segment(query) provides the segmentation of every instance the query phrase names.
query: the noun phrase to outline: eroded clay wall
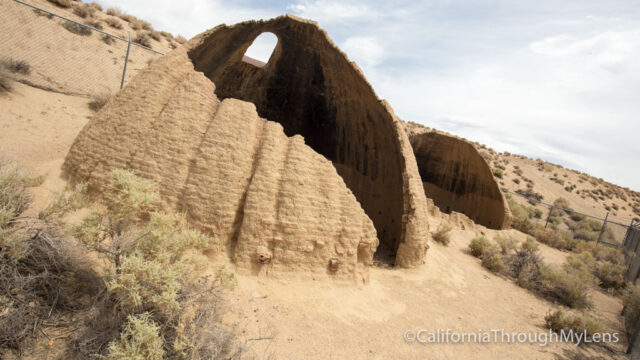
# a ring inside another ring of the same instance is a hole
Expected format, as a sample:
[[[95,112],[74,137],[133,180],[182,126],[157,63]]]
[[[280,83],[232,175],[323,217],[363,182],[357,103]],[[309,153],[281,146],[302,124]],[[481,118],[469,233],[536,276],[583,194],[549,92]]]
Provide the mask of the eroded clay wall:
[[[253,104],[235,99],[218,100],[214,84],[201,73],[194,70],[184,47],[156,61],[113,98],[85,127],[75,140],[64,163],[65,174],[74,181],[88,181],[92,189],[99,189],[110,171],[117,168],[131,169],[139,175],[158,182],[164,206],[186,213],[190,221],[210,231],[239,268],[258,273],[281,272],[306,272],[366,280],[378,242],[373,224],[335,169],[332,163],[309,147],[300,136],[289,137],[284,133],[282,125],[259,117]]]
[[[425,193],[442,211],[448,213],[455,211],[463,213],[475,222],[493,229],[502,229],[508,227],[511,219],[508,207],[488,165],[472,144],[464,140],[451,136],[433,131],[410,135],[410,140],[414,150]]]
[[[323,30],[319,29],[315,23],[290,16],[283,16],[269,21],[247,22],[229,26],[220,26],[199,36],[188,54],[196,69],[202,72],[216,84],[216,94],[221,98],[238,98],[254,103],[260,115],[283,125],[286,135],[301,134],[308,145],[331,161],[375,225],[380,242],[379,256],[386,261],[396,261],[399,265],[410,266],[422,263],[427,249],[428,225],[426,221],[426,203],[420,185],[415,160],[405,133],[388,105],[379,100],[362,74],[331,41]],[[254,39],[264,32],[270,32],[278,36],[278,43],[269,62],[262,69],[241,60]]]

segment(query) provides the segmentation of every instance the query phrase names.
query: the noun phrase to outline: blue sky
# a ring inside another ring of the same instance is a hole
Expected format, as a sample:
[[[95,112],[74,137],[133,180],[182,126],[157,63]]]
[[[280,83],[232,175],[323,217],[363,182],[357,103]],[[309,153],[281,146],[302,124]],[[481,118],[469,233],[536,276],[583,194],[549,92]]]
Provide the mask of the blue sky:
[[[620,185],[640,191],[640,135],[640,1],[565,0],[509,1],[488,0],[462,1],[447,0],[386,2],[375,0],[366,1],[302,0],[266,2],[260,1],[185,0],[181,1],[98,0],[104,7],[115,6],[150,22],[157,28],[190,37],[221,23],[232,24],[243,20],[270,18],[287,12],[316,20],[351,59],[361,67],[381,98],[388,99],[399,117],[450,132],[488,145],[499,151],[507,151],[537,157],[583,171]]]

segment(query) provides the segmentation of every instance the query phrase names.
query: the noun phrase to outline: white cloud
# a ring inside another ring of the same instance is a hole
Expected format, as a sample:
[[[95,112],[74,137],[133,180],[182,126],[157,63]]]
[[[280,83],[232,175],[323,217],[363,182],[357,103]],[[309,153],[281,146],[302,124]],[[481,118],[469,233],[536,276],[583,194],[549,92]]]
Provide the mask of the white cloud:
[[[343,1],[323,0],[316,0],[314,1],[302,1],[287,6],[287,9],[296,15],[306,18],[312,19],[322,24],[355,19],[366,19],[371,22],[380,15],[366,4],[362,3],[347,3]]]
[[[370,36],[357,36],[353,37],[350,37],[343,42],[342,49],[345,53],[361,67],[365,69],[370,69],[381,63],[385,57],[385,50],[383,46],[377,38]]]
[[[271,9],[254,6],[243,6],[221,0],[191,0],[179,2],[171,1],[121,0],[97,0],[104,7],[117,7],[127,12],[150,22],[157,28],[177,34],[181,34],[189,38],[197,34],[223,23],[230,25],[241,21],[272,18],[281,14]]]

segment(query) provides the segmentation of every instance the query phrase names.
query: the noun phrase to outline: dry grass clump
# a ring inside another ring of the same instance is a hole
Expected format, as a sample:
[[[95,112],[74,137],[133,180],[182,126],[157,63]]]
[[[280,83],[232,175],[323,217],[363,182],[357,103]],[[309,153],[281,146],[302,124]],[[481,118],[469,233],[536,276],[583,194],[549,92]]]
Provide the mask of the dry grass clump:
[[[530,232],[530,234],[536,238],[540,242],[555,248],[562,250],[567,250],[571,251],[577,246],[578,240],[574,238],[572,234],[564,231],[556,230],[549,228],[545,229],[544,227],[540,226],[534,226]]]
[[[504,175],[504,171],[501,169],[497,168],[493,168],[492,171],[493,175],[498,178],[502,179]]]
[[[484,253],[491,245],[490,241],[485,237],[484,236],[480,236],[471,240],[469,247],[471,254],[475,257],[481,257]]]
[[[85,24],[97,29],[102,30],[103,28],[102,24],[100,21],[96,20],[89,20],[84,22]]]
[[[184,44],[187,40],[186,38],[180,35],[179,35],[175,37],[175,40],[180,44]]]
[[[0,69],[0,94],[10,92],[12,89],[12,83],[13,81],[9,75],[4,69]]]
[[[94,111],[97,111],[101,109],[108,101],[111,97],[111,95],[107,94],[101,94],[99,95],[94,97],[88,104],[89,108]],[[105,37],[110,38],[112,43],[114,41],[113,40],[110,36],[106,35],[103,38],[103,41],[107,42],[104,38]]]
[[[596,334],[601,334],[605,332],[606,328],[599,320],[587,315],[576,315],[566,314],[563,310],[559,309],[554,311],[551,311],[544,317],[546,326],[553,331],[559,333],[563,331],[565,332],[572,331],[576,333],[585,333],[590,337]]]
[[[115,40],[112,36],[105,34],[103,34],[101,38],[102,41],[108,45],[114,44]],[[89,106],[92,107],[91,103],[90,102]],[[98,109],[102,107],[101,105]]]
[[[134,39],[134,42],[140,44],[149,48],[151,48],[151,39],[147,33],[138,33]]]
[[[92,30],[86,27],[79,24],[73,22],[65,21],[62,25],[65,29],[75,34],[83,36],[89,36],[92,34]]]
[[[68,8],[72,6],[72,1],[70,0],[47,0],[51,3],[59,7],[66,8]]]
[[[31,70],[30,64],[26,61],[22,60],[16,60],[12,58],[5,58],[1,60],[2,67],[9,71],[13,73],[17,73],[19,74],[26,75],[30,74]]]
[[[149,31],[148,33],[149,37],[150,37],[154,40],[159,42],[160,40],[161,42],[161,36],[159,32],[155,31]]]
[[[118,17],[122,14],[122,10],[118,9],[120,8],[113,7],[111,7],[107,9],[106,14],[112,16],[118,16]]]
[[[496,242],[500,249],[501,254],[506,255],[512,252],[516,248],[517,244],[515,240],[509,237],[503,237],[498,235],[494,239],[495,243]]]
[[[96,11],[103,11],[103,9],[101,5],[99,3],[95,2],[90,2],[92,3],[88,3],[89,6]]]
[[[449,232],[453,229],[450,225],[446,224],[441,224],[436,232],[432,233],[432,236],[433,240],[446,246],[450,243],[450,236]]]
[[[500,254],[499,249],[493,246],[489,246],[491,247],[486,248],[482,256],[481,265],[486,268],[495,273],[499,273],[504,270],[505,266],[502,255]]]
[[[88,4],[79,3],[77,4],[73,4],[73,13],[78,16],[85,19],[93,17],[95,12],[95,8]]]
[[[123,28],[122,24],[117,18],[113,17],[108,17],[110,18],[105,19],[106,24],[115,29],[121,29]]]

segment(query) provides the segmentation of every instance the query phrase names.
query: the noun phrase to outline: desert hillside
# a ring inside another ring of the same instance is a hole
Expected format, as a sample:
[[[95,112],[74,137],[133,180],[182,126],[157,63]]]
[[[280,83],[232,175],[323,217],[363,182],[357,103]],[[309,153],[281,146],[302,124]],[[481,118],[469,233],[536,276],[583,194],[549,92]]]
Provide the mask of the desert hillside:
[[[473,144],[493,173],[513,219],[510,228],[488,228],[455,211],[443,211],[427,198],[426,222],[412,232],[429,236],[424,264],[414,258],[404,266],[373,255],[377,244],[374,223],[384,221],[366,214],[356,196],[377,185],[367,183],[314,148],[323,138],[287,134],[276,118],[263,119],[247,99],[218,99],[219,91],[234,92],[233,75],[209,81],[216,68],[195,72],[186,54],[192,44],[121,11],[75,1],[29,0],[32,4],[119,36],[131,38],[168,56],[133,46],[123,92],[119,90],[127,43],[93,32],[82,34],[64,20],[46,15],[11,0],[1,0],[0,29],[0,257],[0,359],[80,359],[98,355],[110,359],[298,358],[319,359],[507,358],[514,359],[624,359],[638,313],[622,314],[623,304],[640,311],[640,294],[624,278],[624,253],[613,247],[593,244],[601,229],[574,211],[626,225],[640,216],[640,193],[560,166],[514,154],[498,153],[483,144]],[[456,343],[419,344],[404,335],[422,329],[447,329],[471,333],[501,329],[508,333],[551,333],[566,330],[619,334],[619,341],[577,345],[567,342]],[[250,252],[252,241],[264,235],[292,245]],[[624,228],[614,223],[602,232],[607,243],[621,244]],[[242,213],[232,211],[228,202],[214,202],[218,193],[235,198]],[[403,123],[408,135],[435,130],[415,123]],[[282,18],[282,28],[317,26],[301,20]],[[239,77],[256,72],[243,64],[231,74]],[[390,190],[381,204],[371,199],[374,208],[395,201]],[[201,62],[206,68],[210,52],[204,48]],[[253,219],[255,227],[238,221],[239,216]],[[273,224],[274,215],[286,216],[287,222]],[[554,211],[534,200],[557,205]],[[351,85],[362,79],[355,69]],[[262,94],[251,101],[269,103]],[[321,227],[330,222],[331,233]],[[336,259],[343,253],[352,260]],[[316,246],[307,250],[308,239]]]

